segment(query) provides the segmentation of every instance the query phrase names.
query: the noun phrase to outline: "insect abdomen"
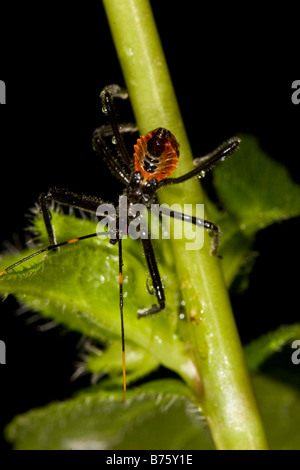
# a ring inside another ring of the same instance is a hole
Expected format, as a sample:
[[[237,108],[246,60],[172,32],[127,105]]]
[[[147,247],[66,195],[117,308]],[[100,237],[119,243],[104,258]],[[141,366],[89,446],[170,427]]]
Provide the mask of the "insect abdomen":
[[[135,171],[140,172],[145,180],[155,178],[160,181],[170,175],[177,166],[179,155],[179,145],[174,135],[166,129],[160,127],[139,138],[136,145],[134,147],[135,151],[134,155],[135,165]]]

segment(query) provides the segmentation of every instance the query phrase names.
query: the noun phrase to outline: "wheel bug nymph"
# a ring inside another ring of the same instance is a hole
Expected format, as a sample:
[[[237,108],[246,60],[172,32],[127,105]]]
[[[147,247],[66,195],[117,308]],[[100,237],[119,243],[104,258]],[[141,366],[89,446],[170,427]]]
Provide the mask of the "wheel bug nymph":
[[[184,175],[175,178],[169,177],[177,166],[179,155],[179,144],[173,134],[167,129],[160,127],[151,131],[138,139],[134,147],[133,159],[127,152],[122,134],[128,131],[132,132],[136,127],[132,124],[121,126],[117,122],[114,98],[127,98],[127,92],[117,85],[109,85],[101,92],[102,110],[108,119],[110,125],[103,125],[95,130],[93,136],[93,149],[101,156],[114,177],[120,180],[126,186],[123,195],[127,197],[127,203],[128,223],[132,217],[130,213],[131,206],[137,203],[149,208],[156,199],[156,193],[164,187],[181,183],[198,176],[202,176],[237,149],[240,142],[240,138],[234,137],[225,142],[207,156],[197,159],[196,167]],[[101,235],[109,236],[109,242],[114,245],[118,242],[119,270],[119,299],[121,323],[123,390],[123,402],[125,398],[126,387],[125,344],[123,309],[123,270],[122,240],[124,232],[121,228],[121,216],[118,208],[116,208],[116,217],[114,223],[115,231],[97,232],[62,242],[57,244],[52,224],[49,204],[53,201],[62,205],[75,208],[95,214],[99,206],[105,203],[101,198],[83,194],[74,193],[64,189],[52,188],[46,193],[42,193],[39,198],[40,211],[43,217],[49,240],[49,246],[38,251],[17,262],[0,272],[0,276],[22,263],[38,255],[51,250],[57,250],[63,246]],[[145,317],[157,314],[165,309],[165,296],[150,236],[140,237],[149,270],[157,303],[150,307],[138,310],[137,314],[139,318]],[[216,254],[219,236],[219,228],[211,222],[164,207],[162,213],[167,216],[187,222],[209,230],[212,239],[211,254]],[[113,137],[115,153],[106,141],[107,137]]]

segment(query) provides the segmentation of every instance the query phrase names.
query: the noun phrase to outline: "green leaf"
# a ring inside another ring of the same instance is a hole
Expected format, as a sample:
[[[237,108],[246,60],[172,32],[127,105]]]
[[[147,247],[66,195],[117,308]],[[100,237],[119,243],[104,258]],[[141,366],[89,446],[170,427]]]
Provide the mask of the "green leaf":
[[[208,201],[209,212],[212,219],[221,227],[222,233],[220,251],[223,257],[222,266],[226,283],[230,287],[239,274],[246,288],[245,276],[249,273],[256,256],[251,250],[257,232],[270,225],[300,215],[300,186],[293,181],[285,167],[268,156],[261,148],[257,139],[253,137],[245,135],[242,139],[240,150],[216,169],[213,174],[215,187],[218,195],[224,206],[225,211],[219,211],[213,204]]]
[[[245,352],[245,357],[249,368],[252,372],[256,372],[261,364],[272,355],[277,352],[287,343],[295,339],[300,338],[300,323],[292,325],[286,325],[281,327],[275,331],[270,332],[251,342],[244,348]]]
[[[43,256],[33,258],[0,277],[0,291],[4,294],[14,294],[18,299],[46,317],[50,317],[60,323],[91,338],[106,342],[118,339],[121,351],[118,274],[118,249],[107,241],[96,238],[60,247],[60,253],[50,252]],[[142,371],[147,372],[162,364],[182,374],[188,370],[193,374],[193,363],[179,334],[178,326],[180,322],[178,312],[180,301],[172,261],[163,242],[159,244],[157,251],[160,261],[161,276],[164,283],[167,300],[166,310],[163,314],[143,319],[137,319],[137,310],[149,306],[154,302],[146,287],[147,271],[139,242],[129,238],[123,241],[123,254],[124,260],[123,275],[125,331],[126,342],[131,353],[128,358],[132,377],[140,377]],[[52,219],[58,242],[95,232],[97,225],[93,222],[59,214],[53,212]],[[47,246],[47,239],[42,220],[38,218],[34,223],[36,229],[40,231],[43,244]],[[4,259],[6,266],[31,253],[32,251]],[[115,360],[110,366],[112,375],[116,375]],[[106,372],[109,361],[108,357],[103,359]],[[102,367],[101,361],[95,361],[92,368],[95,373],[95,363]],[[121,357],[119,351],[120,371],[121,375]]]
[[[140,450],[144,449],[169,450],[215,449],[205,420],[195,405],[189,390],[181,381],[168,379],[148,383],[141,387],[129,391],[125,403],[121,404],[121,393],[101,390],[96,386],[82,392],[74,398],[25,413],[15,418],[6,428],[6,438],[13,444],[14,448],[23,450],[32,449],[36,450],[45,449],[79,449]],[[270,446],[274,450],[300,450],[300,392],[295,388],[265,375],[255,375],[252,381]]]
[[[197,418],[197,410],[191,399],[191,394],[182,382],[169,379],[147,384],[143,387],[129,391],[125,403],[121,403],[120,394],[102,391],[96,386],[65,402],[52,404],[44,408],[35,410],[15,418],[6,430],[7,439],[14,444],[14,449],[49,449],[53,450],[62,449],[136,450],[141,449],[199,449],[214,448],[213,443],[204,420]]]
[[[221,228],[221,234],[219,252],[222,256],[221,263],[226,284],[228,288],[232,286],[234,282],[236,283],[237,278],[239,279],[238,290],[242,290],[247,287],[247,275],[250,271],[254,262],[256,255],[255,253],[251,251],[254,240],[254,235],[245,234],[241,229],[235,218],[229,212],[220,212],[214,204],[207,200],[207,204],[209,211],[211,221],[212,220]]]
[[[285,167],[268,156],[261,148],[256,138],[248,136],[243,136],[239,152],[214,171],[214,179],[218,193],[226,208],[237,221],[242,231],[247,234],[252,234],[265,227],[288,218],[300,216],[300,186],[294,183]]]
[[[120,341],[110,342],[104,351],[93,347],[89,353],[86,364],[86,370],[91,373],[95,374],[96,378],[99,378],[107,374],[113,377],[108,381],[110,388],[113,386],[121,388],[123,379],[122,374],[122,364],[120,360]],[[159,367],[160,363],[153,355],[147,352],[144,348],[140,348],[136,345],[126,344],[126,381],[127,385],[145,376]]]
[[[300,393],[299,388],[296,388],[273,378],[262,375],[258,375],[253,378],[254,391],[257,397],[270,448],[272,450],[300,450],[300,429],[299,425],[300,419]]]

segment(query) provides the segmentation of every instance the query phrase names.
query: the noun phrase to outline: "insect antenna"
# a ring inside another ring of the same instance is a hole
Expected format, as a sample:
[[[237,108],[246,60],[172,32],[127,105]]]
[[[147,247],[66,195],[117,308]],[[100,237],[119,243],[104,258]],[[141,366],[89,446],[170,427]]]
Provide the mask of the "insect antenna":
[[[122,402],[126,401],[125,400],[126,390],[126,377],[125,354],[125,333],[124,326],[123,303],[123,274],[122,269],[123,265],[122,246],[122,241],[121,237],[118,241],[119,251],[119,298],[120,308],[121,330],[122,352],[122,360],[123,382],[123,395]]]
[[[106,231],[107,232],[98,232],[79,237],[55,244],[49,246],[39,250],[36,252],[26,257],[7,267],[7,268],[0,272],[0,276],[1,276],[6,273],[12,269],[25,262],[32,258],[48,251],[54,250],[62,246],[72,244],[77,242],[83,240],[91,238],[98,236],[109,235],[110,232]]]

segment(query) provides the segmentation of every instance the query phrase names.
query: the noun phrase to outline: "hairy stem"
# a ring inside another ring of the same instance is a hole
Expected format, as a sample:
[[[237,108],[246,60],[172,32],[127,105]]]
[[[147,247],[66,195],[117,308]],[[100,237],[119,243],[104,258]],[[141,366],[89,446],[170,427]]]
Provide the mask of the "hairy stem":
[[[243,352],[235,324],[229,299],[218,258],[210,255],[210,237],[205,233],[204,247],[197,251],[185,249],[186,240],[171,240],[179,280],[188,317],[188,331],[186,339],[191,348],[194,362],[202,379],[191,382],[187,372],[186,380],[193,389],[208,421],[217,449],[266,449],[266,441],[243,356]],[[140,132],[145,133],[159,126],[169,128],[179,141],[181,154],[179,166],[174,177],[192,169],[192,155],[152,13],[149,0],[103,0],[111,30]],[[187,204],[204,203],[204,196],[198,181],[194,179],[173,188],[164,189],[160,194],[160,202]]]

